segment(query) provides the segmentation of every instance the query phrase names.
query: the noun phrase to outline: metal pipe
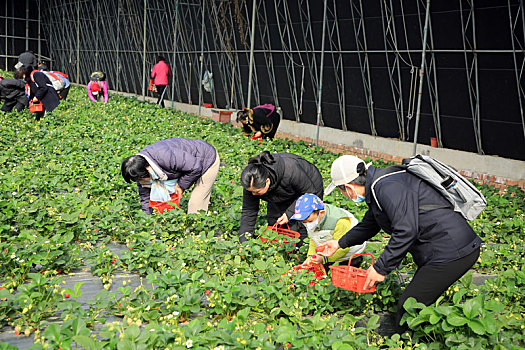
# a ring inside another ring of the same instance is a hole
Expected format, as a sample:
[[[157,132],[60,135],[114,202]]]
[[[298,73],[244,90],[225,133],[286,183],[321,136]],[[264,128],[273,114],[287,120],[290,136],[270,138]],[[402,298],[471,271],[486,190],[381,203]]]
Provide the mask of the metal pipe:
[[[78,0],[77,3],[77,48],[76,67],[76,71],[77,69],[76,76],[76,82],[80,84],[80,0]]]
[[[25,50],[27,51],[29,48],[28,35],[29,37],[29,21],[28,23],[29,15],[29,0],[26,0],[26,19],[25,24],[26,22],[25,33],[26,38],[25,41]]]
[[[201,11],[202,15],[201,20],[201,43],[200,64],[200,71],[199,80],[198,78],[197,82],[199,85],[199,101],[198,116],[201,116],[201,109],[203,101],[202,102],[203,97],[202,90],[202,83],[201,81],[203,73],[204,50],[204,36],[205,26],[204,19],[205,21],[204,12],[204,8],[205,0],[202,0],[202,4]]]
[[[414,135],[413,151],[413,155],[416,155],[417,139],[418,135],[418,131],[420,116],[420,110],[421,104],[424,75],[425,59],[426,59],[425,55],[427,39],[429,18],[430,16],[430,0],[427,0],[425,19],[425,23],[423,37],[422,58],[420,70],[420,76],[419,85],[417,106],[416,113],[416,121]]]
[[[257,5],[256,0],[253,0],[252,17],[250,45],[249,68],[248,92],[247,101],[247,106],[245,107],[251,108],[251,102],[252,82],[253,80],[252,75],[253,73],[254,55],[255,29],[255,22]]]
[[[38,30],[37,34],[38,42],[38,48],[37,57],[38,61],[41,61],[41,2],[42,1],[38,0],[37,5],[38,3]]]
[[[8,35],[0,34],[0,38],[18,39],[28,40],[29,39],[34,39],[33,37],[21,36],[12,35]],[[44,39],[42,39],[46,41],[48,40]]]
[[[144,0],[144,12],[143,21],[144,19],[143,26],[143,57],[142,78],[142,96],[144,102],[145,100],[145,89],[146,79],[145,81],[146,75],[146,43],[147,15],[147,0]]]
[[[500,53],[505,54],[517,52],[525,54],[525,49],[519,50],[485,50],[481,49],[473,50],[433,49],[427,49],[425,53],[448,53],[452,54],[477,53]],[[362,53],[375,54],[396,53],[411,53],[418,54],[422,53],[422,50],[360,50],[362,51],[354,50],[325,50],[324,54],[357,54]],[[321,50],[280,50],[270,49],[266,50],[263,49],[259,50],[254,50],[254,53],[280,53],[303,54],[321,53]],[[249,50],[236,50],[232,51],[224,50],[207,50],[206,53],[249,53]],[[195,54],[200,53],[200,50],[178,50],[178,54]],[[119,52],[137,53],[141,53],[141,50],[122,50]],[[165,51],[157,50],[151,50],[147,52],[154,54],[157,53],[165,53]],[[55,51],[69,51],[68,49],[56,48]],[[107,52],[115,52],[115,50],[107,49],[103,51]],[[84,52],[92,52],[95,50],[81,50]],[[10,36],[0,35],[0,37],[12,37]],[[23,39],[25,37],[17,37]],[[42,39],[43,41],[47,41],[46,39]]]
[[[523,0],[520,0],[521,17],[522,23],[522,29],[524,35],[525,33],[525,12],[524,14],[525,9],[524,5]],[[525,138],[525,118],[523,114],[523,110],[521,110],[522,128],[523,128],[524,136]],[[521,88],[520,83],[518,80],[517,82],[518,94],[520,90],[521,91],[522,91]],[[520,75],[521,77],[521,73],[520,71]],[[514,46],[513,49],[515,49]],[[523,68],[523,63],[522,66]]]
[[[171,63],[172,71],[172,73],[175,66],[176,55],[177,47],[177,34],[178,20],[178,1],[175,1],[175,22],[173,31],[174,35],[173,44],[173,58]],[[171,90],[172,88],[171,95],[171,107],[174,108],[174,100],[175,84],[175,80],[174,75],[173,73],[172,79]]]
[[[27,19],[18,17],[10,16],[0,16],[0,19],[6,19],[15,20],[26,21],[26,20]],[[36,22],[39,20],[35,19],[28,18],[27,21],[31,22]]]
[[[5,70],[8,71],[8,60],[7,56],[8,48],[8,41],[6,36],[5,45],[5,51],[6,55],[5,60]],[[8,30],[8,22],[6,18],[5,23],[5,32],[7,36]],[[7,12],[8,8],[7,1],[5,3],[5,11],[7,17]]]
[[[318,101],[317,108],[317,119],[316,142],[316,146],[318,145],[319,141],[320,124],[322,111],[321,108],[322,94],[323,74],[324,56],[325,38],[326,34],[327,10],[327,0],[324,0],[323,28],[322,30],[321,53],[321,57],[319,77]]]
[[[117,0],[117,28],[116,49],[116,87],[115,87],[117,91],[121,91],[119,89],[120,78],[119,80],[120,74],[120,62],[119,58],[120,40],[120,11],[121,13],[120,4],[120,0]]]
[[[471,12],[472,14],[472,32],[474,55],[474,64],[475,82],[476,104],[476,121],[475,119],[476,127],[476,139],[478,150],[478,154],[485,154],[482,147],[481,122],[480,107],[479,83],[478,66],[478,62],[476,49],[477,49],[475,17],[474,8],[474,0],[472,0]]]
[[[98,52],[99,32],[99,1],[96,1],[96,10],[95,25],[96,29],[95,40],[95,71],[98,71],[98,58],[99,54]]]

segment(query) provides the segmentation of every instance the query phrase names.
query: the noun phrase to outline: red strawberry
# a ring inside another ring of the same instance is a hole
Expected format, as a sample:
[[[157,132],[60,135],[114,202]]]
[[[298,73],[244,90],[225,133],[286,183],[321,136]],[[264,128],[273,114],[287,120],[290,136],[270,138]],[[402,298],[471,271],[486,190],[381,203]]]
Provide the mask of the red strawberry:
[[[69,298],[70,296],[71,295],[67,293],[65,294],[64,295],[65,298]]]

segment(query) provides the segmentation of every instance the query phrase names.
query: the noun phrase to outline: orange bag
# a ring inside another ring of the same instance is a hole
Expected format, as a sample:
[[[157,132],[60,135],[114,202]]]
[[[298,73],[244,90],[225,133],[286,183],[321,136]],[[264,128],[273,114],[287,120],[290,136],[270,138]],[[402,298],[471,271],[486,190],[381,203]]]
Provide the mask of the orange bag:
[[[100,91],[100,87],[98,83],[97,82],[93,82],[91,86],[91,91],[94,92],[98,92]]]
[[[43,105],[40,101],[35,102],[31,101],[29,103],[29,107],[30,113],[42,112],[44,110]]]
[[[157,89],[154,83],[153,79],[150,79],[149,83],[148,90],[152,92],[157,92]]]

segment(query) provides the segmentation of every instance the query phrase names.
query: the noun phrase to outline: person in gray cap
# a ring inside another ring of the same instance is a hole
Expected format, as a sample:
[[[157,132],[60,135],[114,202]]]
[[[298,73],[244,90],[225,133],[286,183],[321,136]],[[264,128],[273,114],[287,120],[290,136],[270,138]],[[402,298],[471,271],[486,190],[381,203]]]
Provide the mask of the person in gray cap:
[[[391,236],[384,250],[373,266],[369,268],[364,288],[369,289],[377,283],[382,282],[387,274],[395,270],[407,254],[411,254],[418,268],[410,283],[403,292],[398,302],[396,320],[397,332],[402,333],[407,327],[399,325],[404,313],[403,303],[410,297],[428,306],[435,302],[439,296],[470,269],[478,259],[482,242],[461,214],[455,212],[448,201],[432,187],[417,177],[403,170],[383,177],[390,171],[370,166],[356,156],[344,155],[334,161],[331,168],[331,183],[325,190],[325,196],[337,188],[343,195],[357,203],[365,203],[369,208],[361,221],[338,240],[332,240],[324,243],[325,247],[320,255],[331,256],[339,249],[363,243],[377,234],[381,229]]]
[[[28,51],[21,53],[19,57],[19,62],[14,66],[16,70],[17,69],[29,66],[36,67],[38,66],[38,62],[36,57],[33,51],[28,50]]]

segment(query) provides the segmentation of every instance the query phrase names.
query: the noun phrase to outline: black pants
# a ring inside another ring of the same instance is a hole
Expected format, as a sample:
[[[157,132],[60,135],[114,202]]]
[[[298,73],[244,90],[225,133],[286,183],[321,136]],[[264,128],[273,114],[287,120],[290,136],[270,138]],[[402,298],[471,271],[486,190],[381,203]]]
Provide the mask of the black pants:
[[[34,113],[35,117],[35,120],[38,121],[46,115],[46,113],[45,108],[43,111],[37,112]]]
[[[408,329],[407,325],[400,326],[399,323],[405,311],[403,307],[404,302],[410,297],[414,297],[419,302],[427,306],[435,302],[439,297],[443,293],[455,282],[461,278],[476,262],[480,254],[479,248],[470,254],[462,258],[450,262],[431,265],[426,265],[418,268],[412,280],[403,292],[398,302],[396,320],[397,332],[402,333]]]
[[[1,106],[1,111],[6,112],[11,112],[13,109],[14,107],[17,112],[21,112],[27,105],[27,103],[25,103],[25,104],[17,100],[6,100],[2,107]]]
[[[280,217],[284,214],[286,210],[295,200],[279,203],[272,203],[268,202],[267,209],[267,217],[268,225],[273,226],[279,217]],[[304,244],[308,237],[306,229],[304,225],[300,222],[295,220],[288,223],[290,230],[292,230],[300,233],[300,241],[296,245],[297,248],[301,247]],[[285,225],[286,229],[288,227]]]
[[[59,91],[57,91],[59,95],[60,99],[65,101],[67,98],[70,88],[70,86],[66,88]]]
[[[158,106],[165,107],[164,102],[164,98],[166,91],[166,85],[156,85],[157,90],[157,94],[156,92],[158,98],[157,103]]]

